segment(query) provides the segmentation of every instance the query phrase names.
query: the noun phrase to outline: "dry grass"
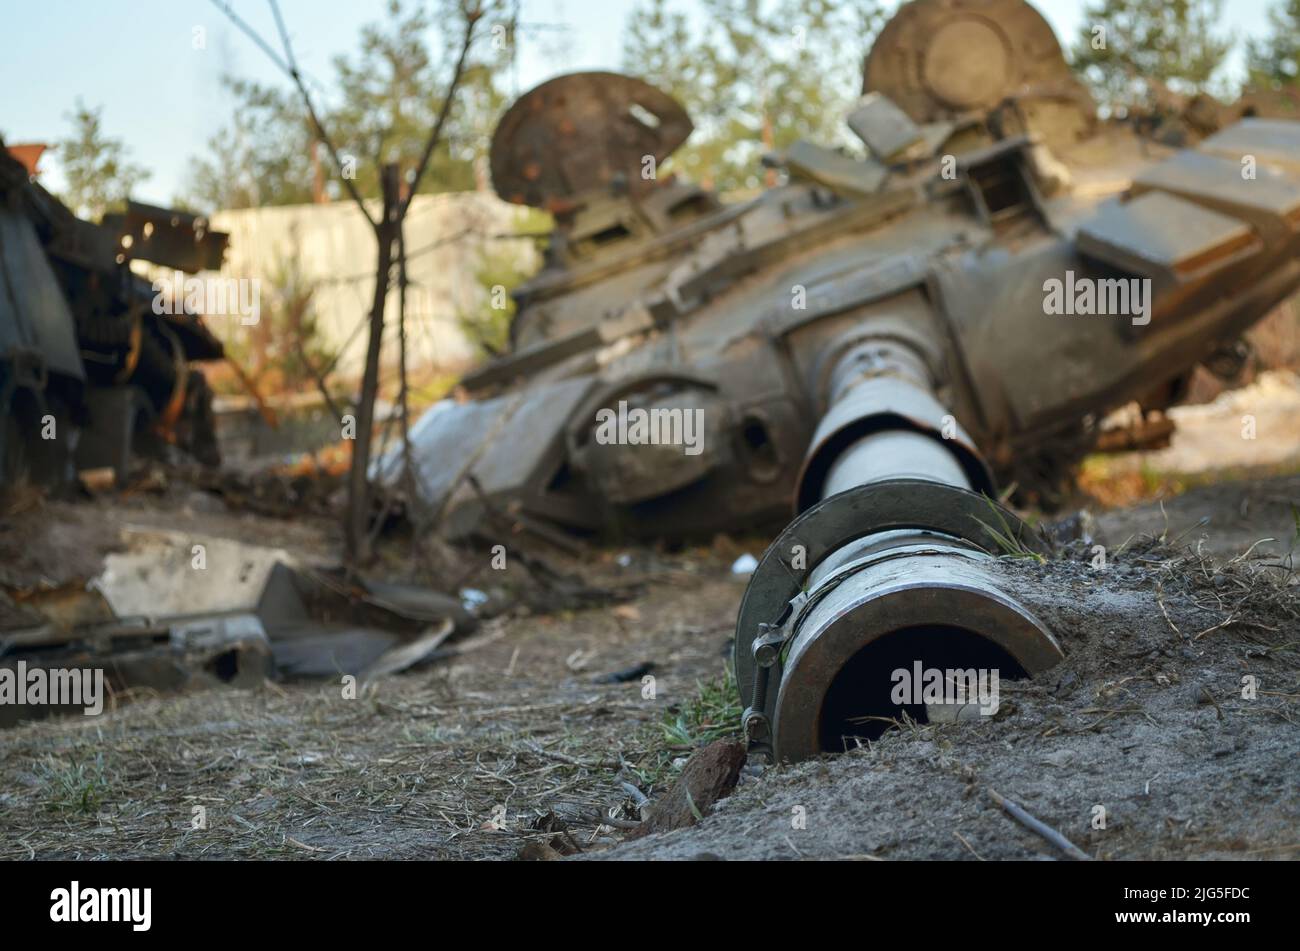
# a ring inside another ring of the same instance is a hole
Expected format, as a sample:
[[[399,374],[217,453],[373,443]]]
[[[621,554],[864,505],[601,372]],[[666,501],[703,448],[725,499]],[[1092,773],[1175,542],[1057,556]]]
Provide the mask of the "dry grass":
[[[526,841],[563,835],[573,851],[616,842],[615,830],[638,819],[637,802],[624,783],[654,795],[656,782],[671,777],[673,759],[681,755],[663,731],[684,709],[687,728],[707,736],[725,717],[710,718],[696,698],[696,682],[717,673],[740,587],[717,565],[712,579],[696,576],[692,605],[653,590],[639,603],[639,616],[599,609],[495,621],[475,637],[485,646],[437,666],[381,680],[354,699],[345,699],[341,684],[275,685],[252,691],[215,690],[183,696],[140,699],[102,717],[32,723],[0,733],[0,858],[182,857],[187,858],[512,858]],[[598,674],[628,668],[644,660],[656,661],[657,696],[644,698],[641,682],[600,683]],[[206,827],[196,827],[196,806],[206,812]],[[709,695],[720,702],[725,693],[719,683]]]

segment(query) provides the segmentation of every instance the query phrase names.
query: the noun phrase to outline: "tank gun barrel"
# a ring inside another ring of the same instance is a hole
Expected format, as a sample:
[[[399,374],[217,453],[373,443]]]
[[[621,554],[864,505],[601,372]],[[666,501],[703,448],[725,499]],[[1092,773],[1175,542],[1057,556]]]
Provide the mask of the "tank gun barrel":
[[[802,511],[766,553],[747,590],[736,632],[737,678],[748,704],[743,721],[753,751],[790,762],[843,749],[857,737],[873,737],[904,710],[919,721],[962,718],[996,709],[996,697],[968,695],[937,703],[895,693],[901,679],[917,669],[996,671],[1000,679],[1021,677],[1053,665],[1062,655],[1050,632],[1006,586],[997,568],[993,532],[1001,532],[1011,546],[1037,544],[1026,526],[987,497],[988,477],[974,446],[936,397],[923,356],[907,345],[886,337],[866,336],[841,350],[829,378],[829,403],[809,449],[797,494]]]

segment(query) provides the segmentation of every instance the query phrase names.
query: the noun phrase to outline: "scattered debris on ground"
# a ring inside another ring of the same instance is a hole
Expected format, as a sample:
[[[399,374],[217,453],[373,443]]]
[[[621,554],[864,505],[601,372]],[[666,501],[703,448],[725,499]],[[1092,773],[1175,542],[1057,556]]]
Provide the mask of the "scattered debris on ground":
[[[4,857],[570,858],[1064,858],[1060,849],[998,807],[995,792],[1093,857],[1292,857],[1300,818],[1300,781],[1296,778],[1300,609],[1288,563],[1295,528],[1286,505],[1258,501],[1296,495],[1291,480],[1197,489],[1160,507],[1103,513],[1092,526],[1107,546],[1106,569],[1095,568],[1094,539],[1078,539],[1049,561],[1003,559],[1009,583],[1049,580],[1017,589],[1059,634],[1066,661],[1036,682],[1005,682],[997,716],[952,724],[903,723],[854,752],[793,767],[739,769],[735,791],[714,802],[688,778],[693,825],[661,833],[653,816],[671,813],[691,754],[737,733],[739,712],[725,665],[743,579],[730,570],[739,552],[761,550],[761,540],[721,540],[705,548],[593,550],[582,568],[587,585],[640,591],[622,605],[497,615],[461,639],[440,644],[413,670],[364,683],[351,700],[341,679],[132,698],[101,716],[31,722],[0,733],[0,824]],[[105,502],[83,527],[144,522],[142,510]],[[1256,534],[1252,542],[1225,550],[1220,532]],[[279,539],[300,552],[307,524]],[[1292,535],[1247,549],[1291,522]],[[1206,505],[1230,516],[1198,524]],[[547,555],[561,574],[576,570],[559,555]],[[1246,676],[1255,677],[1254,700],[1242,696]]]

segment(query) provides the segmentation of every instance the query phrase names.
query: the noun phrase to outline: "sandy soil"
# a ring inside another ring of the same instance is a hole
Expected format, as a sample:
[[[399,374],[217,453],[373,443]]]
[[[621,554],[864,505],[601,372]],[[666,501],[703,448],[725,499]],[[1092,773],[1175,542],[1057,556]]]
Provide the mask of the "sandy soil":
[[[698,827],[639,840],[607,854],[619,858],[831,858],[944,859],[1060,857],[1053,848],[1000,813],[988,791],[1012,799],[1097,858],[1262,858],[1300,855],[1300,780],[1294,767],[1300,739],[1295,701],[1300,700],[1300,602],[1260,562],[1224,562],[1146,542],[1113,559],[1103,572],[1092,568],[1084,545],[1045,565],[1006,564],[1009,582],[1059,636],[1068,658],[1037,681],[1003,686],[1003,710],[973,723],[904,726],[845,756],[773,770],[744,785]],[[1241,695],[1243,675],[1254,675],[1261,691],[1250,701]],[[1105,828],[1093,824],[1104,808]]]
[[[1161,535],[1193,545],[1221,556],[1231,557],[1254,545],[1256,554],[1286,554],[1296,543],[1298,529],[1296,511],[1300,504],[1300,475],[1233,481],[1193,488],[1169,502],[1148,501],[1127,508],[1097,513],[1093,532],[1098,542],[1113,548],[1122,545],[1130,536],[1145,534]]]

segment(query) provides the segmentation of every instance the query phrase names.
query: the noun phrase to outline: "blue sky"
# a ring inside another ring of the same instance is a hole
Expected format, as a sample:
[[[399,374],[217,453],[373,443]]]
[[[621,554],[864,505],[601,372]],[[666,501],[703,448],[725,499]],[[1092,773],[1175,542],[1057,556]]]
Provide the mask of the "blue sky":
[[[80,96],[89,106],[102,106],[105,131],[126,142],[134,161],[150,170],[154,176],[136,190],[137,199],[168,204],[184,186],[190,157],[201,152],[208,137],[227,121],[231,107],[218,82],[224,71],[272,82],[281,80],[276,68],[206,0],[6,0],[4,15],[7,37],[0,63],[0,87],[6,90],[0,109],[0,130],[7,142],[54,141],[68,131],[67,114]],[[623,25],[636,0],[521,0],[523,22],[546,25],[521,39],[516,74],[507,78],[506,87],[521,92],[552,76],[578,69],[620,68]],[[280,0],[303,70],[326,81],[332,74],[331,58],[355,50],[359,26],[383,17],[386,0]],[[1239,38],[1266,33],[1270,0],[1228,0],[1224,5],[1225,26]],[[1082,18],[1083,0],[1038,0],[1037,4],[1064,43],[1077,34]],[[232,7],[271,41],[277,34],[265,0],[233,0]],[[48,155],[42,164],[51,188],[61,185],[56,156]],[[205,30],[206,49],[194,49],[194,29]],[[1238,48],[1227,68],[1239,75],[1243,62]],[[694,0],[677,0],[679,9],[695,9]]]

